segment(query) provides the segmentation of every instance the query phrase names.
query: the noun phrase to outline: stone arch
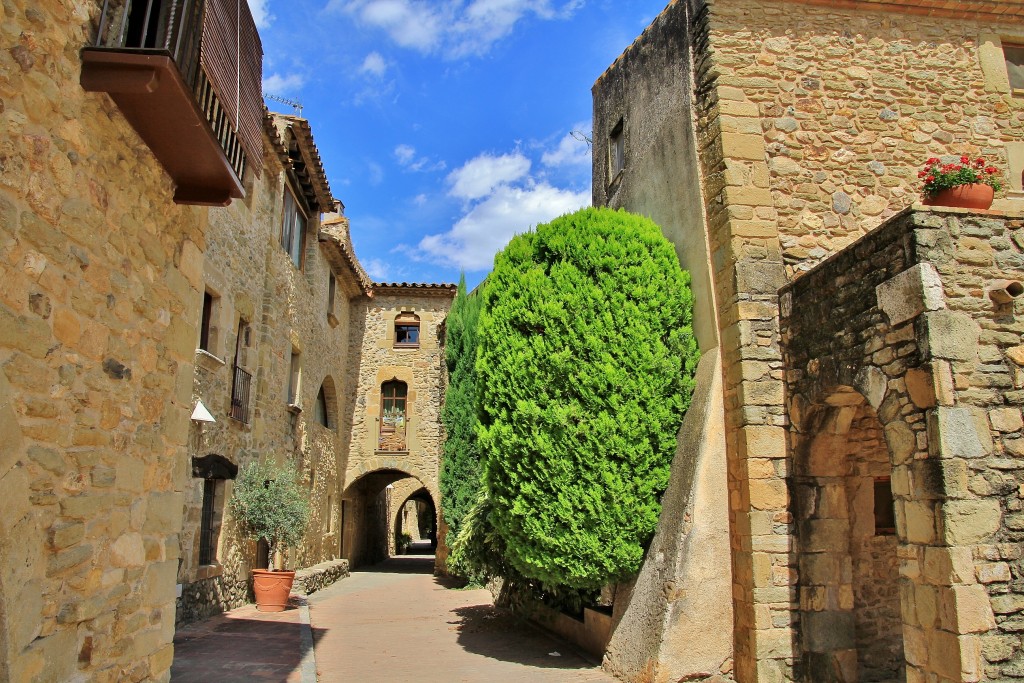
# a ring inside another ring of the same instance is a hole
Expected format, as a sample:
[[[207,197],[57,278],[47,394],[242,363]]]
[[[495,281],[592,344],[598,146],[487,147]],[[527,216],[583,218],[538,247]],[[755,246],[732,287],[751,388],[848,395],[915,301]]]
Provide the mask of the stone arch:
[[[322,406],[324,421],[327,424],[321,423],[321,424],[331,430],[337,430],[338,422],[338,418],[340,411],[335,381],[331,375],[327,375],[323,380],[318,391],[316,399],[318,406]],[[322,409],[318,407],[317,412]]]
[[[905,457],[894,452],[878,413],[862,393],[849,386],[838,386],[823,393],[806,413],[800,430],[793,433],[793,462],[789,485],[792,498],[791,510],[796,533],[795,562],[800,613],[797,649],[803,654],[798,679],[826,683],[839,682],[904,680],[904,622],[914,620],[914,606],[900,598],[914,592],[909,579],[900,577],[897,545],[906,546],[906,522],[898,524],[899,536],[878,523],[885,506],[897,501],[904,513],[907,493],[892,474]],[[893,424],[905,424],[899,413],[892,418]]]
[[[352,567],[376,563],[387,558],[393,548],[394,511],[395,503],[389,499],[388,486],[403,479],[412,478],[419,482],[420,488],[431,500],[435,511],[434,529],[439,523],[440,517],[439,494],[436,482],[415,466],[401,462],[401,458],[375,457],[364,461],[350,471],[342,497],[344,511],[342,525],[342,556],[349,560]]]
[[[412,536],[414,541],[427,540],[436,545],[438,516],[436,503],[425,486],[421,486],[407,495],[400,501],[396,501],[392,523],[396,533],[408,530]],[[413,519],[408,516],[410,503],[416,504],[419,509],[417,518]],[[429,522],[429,526],[425,523]]]

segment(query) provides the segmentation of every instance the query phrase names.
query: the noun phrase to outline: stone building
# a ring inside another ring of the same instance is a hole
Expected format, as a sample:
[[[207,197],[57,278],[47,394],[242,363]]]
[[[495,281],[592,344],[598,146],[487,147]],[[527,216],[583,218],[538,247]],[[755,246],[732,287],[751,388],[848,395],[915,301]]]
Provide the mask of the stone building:
[[[209,211],[203,301],[195,360],[193,404],[199,400],[217,422],[191,421],[189,448],[192,480],[187,488],[181,543],[177,621],[184,622],[249,602],[249,568],[267,566],[266,549],[240,539],[226,506],[238,468],[255,459],[269,457],[295,461],[310,493],[311,521],[305,542],[288,557],[289,567],[303,567],[340,559],[338,490],[346,436],[339,429],[347,403],[341,389],[348,364],[349,298],[363,294],[371,283],[351,253],[347,219],[334,212],[335,204],[307,120],[289,116],[267,115],[263,137],[264,173],[250,184],[245,201]]]
[[[438,427],[437,331],[455,287],[373,285],[354,257],[346,220],[335,204],[306,120],[267,114],[261,98],[261,45],[245,0],[206,0],[194,3],[71,3],[6,0],[0,29],[0,344],[0,680],[168,680],[176,612],[186,620],[243,601],[248,568],[261,562],[259,547],[238,541],[225,505],[237,467],[255,456],[298,459],[314,510],[306,541],[289,558],[298,568],[347,557],[342,542],[343,494],[378,452],[375,448],[350,471],[351,425],[381,393],[369,388],[359,401],[359,357],[382,353],[379,339],[367,335],[367,352],[352,343],[370,329],[384,337],[422,320],[423,348],[403,344],[394,374],[409,386],[408,451],[387,453],[423,482],[409,494],[420,501],[424,485],[436,501],[436,468]],[[384,512],[380,525],[396,523]]]
[[[692,408],[685,421],[661,523],[639,577],[616,596],[615,626],[604,665],[627,680],[850,681],[1003,681],[1024,678],[1019,625],[1024,612],[1020,517],[1024,462],[1020,460],[1022,305],[1013,297],[1024,272],[1020,177],[1024,166],[1023,6],[1017,2],[730,0],[678,0],[670,5],[594,85],[594,203],[645,213],[661,224],[693,278],[696,334],[703,354]],[[1007,190],[988,214],[921,207],[918,171],[929,156],[983,156],[1004,171]]]
[[[187,442],[196,338],[204,285],[203,256],[207,246],[207,204],[223,205],[243,195],[245,182],[260,175],[261,48],[245,1],[207,0],[208,13],[163,13],[148,24],[139,17],[144,5],[7,0],[0,25],[0,359],[0,645],[0,680],[166,681],[172,657],[178,541],[188,471]],[[230,46],[202,35],[232,36]]]
[[[438,535],[440,500],[438,484],[442,436],[440,413],[443,394],[443,323],[458,288],[454,285],[380,284],[374,284],[368,295],[351,301],[349,347],[350,364],[345,387],[346,394],[354,397],[354,404],[346,416],[345,432],[351,434],[342,495],[342,553],[355,565],[375,562],[386,557],[394,548],[394,531],[401,528],[395,517],[406,501],[414,498],[429,504],[437,518],[431,530]],[[442,570],[443,550],[438,555],[438,567]]]

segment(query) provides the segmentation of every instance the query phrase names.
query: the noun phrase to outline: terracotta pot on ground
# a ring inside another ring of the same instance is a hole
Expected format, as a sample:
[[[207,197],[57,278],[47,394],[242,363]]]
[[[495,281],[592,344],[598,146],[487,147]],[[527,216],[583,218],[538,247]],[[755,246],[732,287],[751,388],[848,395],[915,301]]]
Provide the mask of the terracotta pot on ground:
[[[260,569],[252,569],[253,587],[258,610],[265,612],[277,612],[282,611],[287,607],[290,593],[295,578],[295,571],[276,571]]]
[[[923,203],[926,205],[976,209],[989,209],[993,203],[994,191],[991,186],[979,183],[962,185],[946,189],[932,195],[926,195]]]

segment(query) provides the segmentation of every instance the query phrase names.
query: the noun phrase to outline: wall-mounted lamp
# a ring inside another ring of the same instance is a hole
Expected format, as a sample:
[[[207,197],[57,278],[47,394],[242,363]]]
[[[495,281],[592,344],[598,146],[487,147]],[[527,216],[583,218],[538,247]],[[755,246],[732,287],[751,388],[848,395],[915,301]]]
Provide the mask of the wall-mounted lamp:
[[[216,420],[201,400],[197,400],[196,404],[190,419],[197,426],[196,433],[195,452],[199,453],[202,449],[203,425],[209,423],[215,423]]]
[[[215,423],[216,420],[206,407],[201,400],[197,400],[194,410],[191,416],[192,421],[200,423]]]

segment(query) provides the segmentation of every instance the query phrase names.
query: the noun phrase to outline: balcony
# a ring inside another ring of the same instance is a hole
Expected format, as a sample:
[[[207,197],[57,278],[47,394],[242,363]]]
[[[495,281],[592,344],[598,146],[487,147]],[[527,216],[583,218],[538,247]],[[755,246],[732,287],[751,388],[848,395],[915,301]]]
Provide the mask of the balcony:
[[[244,195],[242,180],[248,163],[255,161],[252,171],[258,174],[262,148],[261,45],[246,0],[104,0],[95,44],[82,49],[81,87],[90,92],[106,92],[176,184],[174,199],[176,203],[223,206]]]
[[[406,421],[403,415],[400,419],[396,419],[386,414],[383,420],[378,419],[378,443],[375,452],[394,453],[403,453],[408,451]]]

